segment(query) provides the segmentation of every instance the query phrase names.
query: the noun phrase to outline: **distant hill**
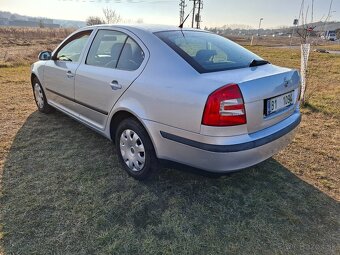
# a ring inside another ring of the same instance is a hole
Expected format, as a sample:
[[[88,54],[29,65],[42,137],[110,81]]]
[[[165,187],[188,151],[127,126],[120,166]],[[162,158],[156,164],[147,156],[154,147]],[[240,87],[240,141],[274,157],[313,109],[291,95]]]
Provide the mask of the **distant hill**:
[[[241,25],[225,25],[221,27],[204,28],[206,29],[222,35],[243,36],[251,36],[255,35],[259,33],[263,36],[289,36],[293,33],[294,27],[282,27],[270,29],[262,29],[264,28],[259,29]],[[325,31],[336,31],[340,30],[340,22],[315,22],[305,25],[309,28],[313,28],[313,32],[312,35],[316,36],[321,34]],[[302,28],[301,26],[298,28]]]
[[[316,22],[308,24],[309,27],[315,27],[314,30],[315,31],[319,32],[331,30],[334,31],[338,29],[340,29],[340,22],[326,22],[328,23],[322,22]]]
[[[77,28],[85,26],[87,24],[83,21],[66,20],[56,19],[51,19],[43,17],[35,17],[27,16],[9,12],[1,11],[0,12],[0,26],[10,26],[33,27],[72,27]]]

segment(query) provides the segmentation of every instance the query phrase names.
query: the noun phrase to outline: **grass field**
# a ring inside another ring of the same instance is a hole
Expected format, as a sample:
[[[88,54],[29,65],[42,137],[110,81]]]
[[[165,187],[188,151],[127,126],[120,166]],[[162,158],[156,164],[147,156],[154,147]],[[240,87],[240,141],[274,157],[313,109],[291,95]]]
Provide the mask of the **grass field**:
[[[47,116],[36,111],[29,81],[30,70],[27,64],[0,69],[0,115],[1,223],[0,227],[1,253],[6,254],[340,254],[340,213],[339,134],[340,114],[339,110],[340,56],[327,54],[312,53],[309,72],[308,104],[303,110],[303,120],[293,143],[278,155],[254,167],[218,178],[214,178],[194,173],[189,168],[162,166],[152,180],[139,182],[127,176],[120,167],[113,147],[109,141],[57,111]],[[300,57],[298,51],[259,47],[249,48],[275,64],[298,68]]]
[[[74,29],[70,29],[62,28],[58,29],[44,28],[45,29],[37,28],[30,28],[10,27],[6,27],[0,26],[0,67],[13,67],[23,65],[28,63],[37,58],[39,52],[43,50],[53,50],[67,35],[71,33]]]

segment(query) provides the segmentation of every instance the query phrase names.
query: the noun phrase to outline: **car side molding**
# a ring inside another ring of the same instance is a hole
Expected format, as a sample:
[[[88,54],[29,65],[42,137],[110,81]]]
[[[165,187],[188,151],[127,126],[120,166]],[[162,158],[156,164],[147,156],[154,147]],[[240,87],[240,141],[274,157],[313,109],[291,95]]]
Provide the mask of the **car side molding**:
[[[95,111],[100,113],[104,115],[108,115],[109,113],[106,111],[104,111],[95,107],[91,106],[87,104],[77,100],[64,95],[48,88],[46,88],[47,91],[54,94],[66,99],[73,102],[81,105]]]
[[[186,145],[203,150],[207,151],[220,153],[235,152],[243,151],[253,149],[264,145],[274,141],[287,134],[297,127],[301,121],[301,114],[294,122],[282,129],[268,136],[252,141],[244,143],[229,145],[217,145],[202,143],[168,133],[166,132],[160,131],[161,136],[166,139]]]

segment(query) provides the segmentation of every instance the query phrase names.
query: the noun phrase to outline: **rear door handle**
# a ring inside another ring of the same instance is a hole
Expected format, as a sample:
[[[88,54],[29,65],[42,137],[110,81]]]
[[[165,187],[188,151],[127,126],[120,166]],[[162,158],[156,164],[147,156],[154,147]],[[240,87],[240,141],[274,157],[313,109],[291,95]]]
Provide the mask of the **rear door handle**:
[[[110,85],[113,90],[117,90],[122,88],[122,85],[119,84],[118,81],[115,80],[111,82]]]
[[[66,76],[69,78],[73,78],[74,76],[74,74],[69,70],[68,72],[67,70]]]

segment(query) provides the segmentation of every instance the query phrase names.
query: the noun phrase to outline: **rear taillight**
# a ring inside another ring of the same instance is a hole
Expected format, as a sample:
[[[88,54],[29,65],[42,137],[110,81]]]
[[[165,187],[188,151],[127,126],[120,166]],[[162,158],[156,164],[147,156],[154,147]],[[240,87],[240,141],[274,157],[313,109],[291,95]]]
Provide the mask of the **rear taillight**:
[[[237,84],[229,84],[218,89],[208,96],[203,115],[202,122],[203,125],[212,126],[232,126],[246,124],[246,116],[243,98],[240,90]]]

